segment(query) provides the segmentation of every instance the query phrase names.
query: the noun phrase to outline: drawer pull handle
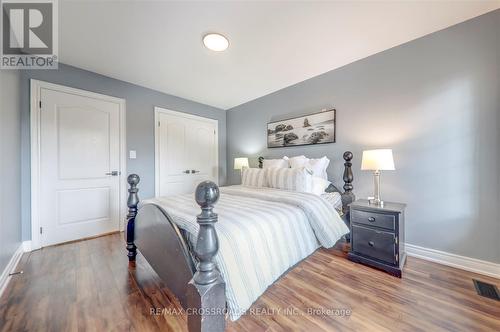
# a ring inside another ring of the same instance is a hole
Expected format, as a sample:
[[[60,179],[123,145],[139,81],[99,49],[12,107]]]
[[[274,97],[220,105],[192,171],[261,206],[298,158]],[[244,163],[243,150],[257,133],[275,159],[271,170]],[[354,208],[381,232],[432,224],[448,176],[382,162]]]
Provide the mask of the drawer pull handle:
[[[369,246],[373,247],[374,246],[374,242],[372,241],[370,241],[368,242]]]
[[[370,222],[374,222],[375,220],[375,218],[373,217],[369,217],[368,220]]]

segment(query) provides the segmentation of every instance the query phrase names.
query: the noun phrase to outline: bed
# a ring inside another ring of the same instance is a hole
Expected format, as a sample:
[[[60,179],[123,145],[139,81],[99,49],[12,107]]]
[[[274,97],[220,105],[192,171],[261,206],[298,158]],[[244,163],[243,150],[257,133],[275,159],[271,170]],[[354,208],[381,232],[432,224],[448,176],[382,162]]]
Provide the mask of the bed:
[[[346,152],[344,156],[344,191],[340,192],[333,184],[325,190],[330,200],[308,193],[301,193],[269,188],[256,188],[240,186],[217,187],[213,182],[203,182],[197,188],[194,201],[192,194],[156,198],[139,202],[138,195],[139,176],[132,174],[128,179],[130,186],[128,203],[129,209],[126,238],[130,265],[134,266],[137,248],[177,298],[188,315],[188,326],[190,331],[224,331],[226,314],[232,321],[238,319],[266,289],[289,269],[321,247],[331,247],[349,231],[345,223],[348,218],[346,206],[354,200],[352,183],[353,179],[351,167],[352,153]],[[263,158],[259,158],[261,168]]]

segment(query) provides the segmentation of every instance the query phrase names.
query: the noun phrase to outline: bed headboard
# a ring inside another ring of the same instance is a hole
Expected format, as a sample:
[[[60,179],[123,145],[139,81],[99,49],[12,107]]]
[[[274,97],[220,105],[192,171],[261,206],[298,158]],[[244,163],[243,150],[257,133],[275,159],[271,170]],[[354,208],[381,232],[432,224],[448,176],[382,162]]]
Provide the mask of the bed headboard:
[[[353,153],[349,151],[345,151],[343,155],[344,163],[344,169],[343,178],[344,184],[343,186],[344,192],[341,191],[336,187],[332,184],[324,191],[327,192],[338,192],[341,194],[343,207],[342,209],[344,214],[348,214],[348,205],[355,201],[355,196],[353,192],[353,185],[352,183],[354,179],[352,169],[352,165]],[[263,168],[263,162],[265,158],[262,156],[258,158],[259,168]]]

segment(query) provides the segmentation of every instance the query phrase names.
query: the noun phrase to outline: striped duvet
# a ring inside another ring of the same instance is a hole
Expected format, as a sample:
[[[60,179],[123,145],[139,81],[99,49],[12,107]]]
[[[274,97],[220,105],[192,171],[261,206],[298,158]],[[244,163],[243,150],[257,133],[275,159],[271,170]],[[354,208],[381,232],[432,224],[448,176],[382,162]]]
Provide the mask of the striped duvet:
[[[220,247],[215,260],[226,284],[226,295],[230,320],[237,320],[269,286],[291,267],[314,252],[319,246],[332,247],[348,230],[333,206],[324,199],[315,195],[268,188],[257,188],[238,186],[220,187],[221,196],[214,210],[218,213],[219,219],[215,226],[218,234]],[[192,194],[157,198],[143,201],[142,205],[151,203],[161,206],[171,217],[175,223],[189,234],[190,241],[193,246],[199,227],[196,221],[196,215],[200,213],[200,208],[195,202]]]

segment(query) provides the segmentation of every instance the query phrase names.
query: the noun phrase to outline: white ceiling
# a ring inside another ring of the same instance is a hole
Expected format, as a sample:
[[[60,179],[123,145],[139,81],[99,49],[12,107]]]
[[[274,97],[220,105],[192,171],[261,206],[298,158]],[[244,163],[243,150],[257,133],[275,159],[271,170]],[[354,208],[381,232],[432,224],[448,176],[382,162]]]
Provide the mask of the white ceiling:
[[[286,1],[268,2],[236,2],[84,1],[60,0],[59,42],[61,62],[174,95],[224,109],[230,108],[315,76],[376,53],[474,17],[500,7],[500,1],[382,1],[290,2]],[[203,35],[208,32],[219,32],[229,38],[230,46],[226,52],[213,52],[204,48],[201,41]]]

